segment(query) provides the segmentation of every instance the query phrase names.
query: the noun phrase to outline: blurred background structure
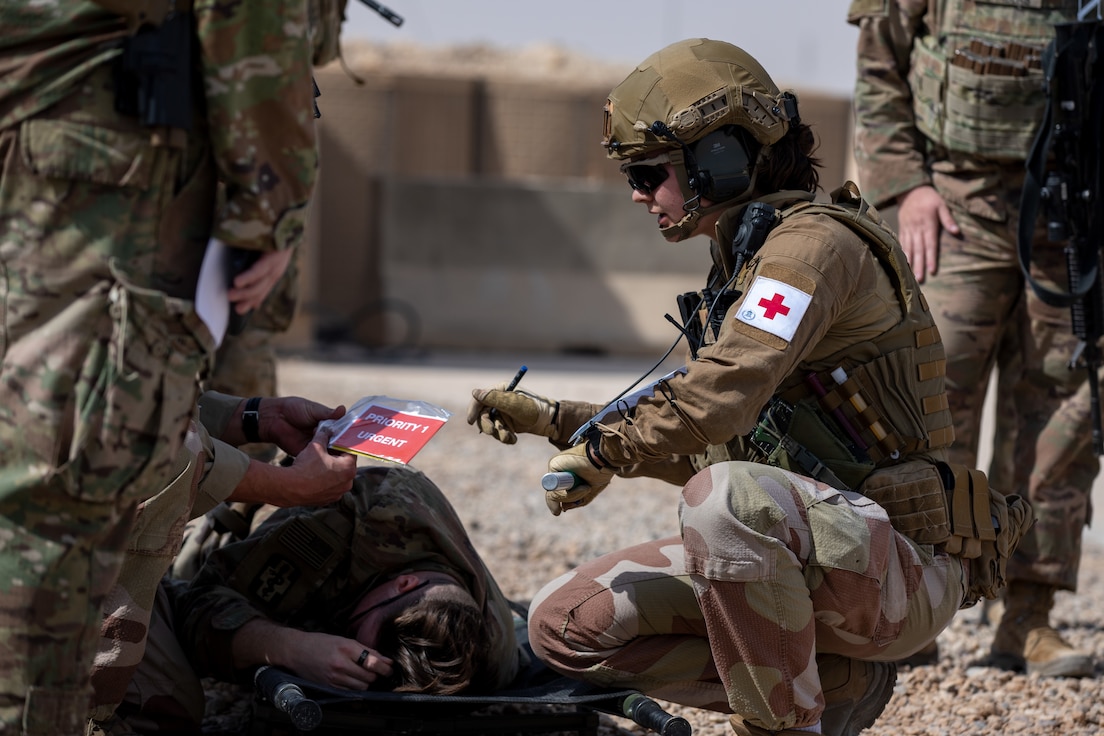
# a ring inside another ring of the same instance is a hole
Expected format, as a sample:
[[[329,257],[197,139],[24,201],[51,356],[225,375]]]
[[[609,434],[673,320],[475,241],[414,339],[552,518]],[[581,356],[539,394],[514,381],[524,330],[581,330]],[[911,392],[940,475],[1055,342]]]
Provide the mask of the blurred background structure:
[[[678,334],[663,316],[676,313],[674,295],[699,288],[708,268],[707,243],[666,244],[641,206],[633,206],[624,178],[599,145],[606,93],[649,53],[679,38],[698,35],[726,38],[755,54],[782,87],[798,91],[801,115],[818,133],[826,192],[852,177],[850,103],[855,48],[844,0],[785,0],[773,3],[644,1],[534,5],[488,0],[451,4],[398,0],[390,7],[406,21],[397,29],[366,6],[351,0],[343,33],[344,58],[318,71],[322,167],[301,275],[298,318],[280,343],[288,348],[335,341],[382,349],[410,346],[428,349],[516,350],[595,355],[653,354],[666,348]]]

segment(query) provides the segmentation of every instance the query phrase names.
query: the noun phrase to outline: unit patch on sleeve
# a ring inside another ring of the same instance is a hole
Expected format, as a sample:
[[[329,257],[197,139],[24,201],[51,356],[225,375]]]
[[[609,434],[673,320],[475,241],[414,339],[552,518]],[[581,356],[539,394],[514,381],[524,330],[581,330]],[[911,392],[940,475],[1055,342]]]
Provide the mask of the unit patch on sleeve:
[[[753,282],[746,295],[740,308],[735,315],[736,320],[769,333],[787,342],[792,339],[806,312],[812,298],[811,294],[782,281],[758,275]]]

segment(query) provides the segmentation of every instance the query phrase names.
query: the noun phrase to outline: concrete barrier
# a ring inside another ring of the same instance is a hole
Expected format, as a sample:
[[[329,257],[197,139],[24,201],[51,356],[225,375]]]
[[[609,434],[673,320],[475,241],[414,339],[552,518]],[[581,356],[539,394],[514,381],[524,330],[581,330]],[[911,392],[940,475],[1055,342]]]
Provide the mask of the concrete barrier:
[[[560,352],[653,353],[674,341],[678,333],[663,314],[678,316],[675,295],[701,287],[710,265],[705,239],[672,245],[661,240],[653,219],[632,203],[622,175],[600,148],[601,110],[608,90],[457,77],[363,75],[359,84],[338,68],[319,72],[321,170],[301,272],[299,317],[283,343],[298,346],[316,340],[349,340],[372,347],[413,341],[426,348],[537,349]],[[821,142],[822,186],[829,191],[851,175],[850,100],[799,92],[802,118],[813,125]]]

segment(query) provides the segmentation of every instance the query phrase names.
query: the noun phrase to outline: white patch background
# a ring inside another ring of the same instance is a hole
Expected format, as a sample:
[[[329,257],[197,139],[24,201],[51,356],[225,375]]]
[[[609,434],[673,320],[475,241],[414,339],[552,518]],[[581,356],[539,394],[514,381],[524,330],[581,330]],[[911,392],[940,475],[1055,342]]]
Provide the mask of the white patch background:
[[[765,331],[787,341],[791,340],[802,320],[811,301],[811,295],[787,283],[757,275],[747,294],[740,309],[734,317],[744,323]]]

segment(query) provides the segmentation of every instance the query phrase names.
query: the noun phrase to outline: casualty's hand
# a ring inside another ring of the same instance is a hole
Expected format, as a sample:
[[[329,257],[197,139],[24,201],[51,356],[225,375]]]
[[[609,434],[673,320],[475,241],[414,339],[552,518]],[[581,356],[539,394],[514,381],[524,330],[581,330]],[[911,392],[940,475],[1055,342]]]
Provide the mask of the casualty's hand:
[[[960,234],[960,229],[941,195],[931,185],[922,185],[911,190],[898,198],[898,232],[900,244],[918,282],[923,282],[928,274],[935,274],[938,267],[939,244],[941,228],[955,235]]]
[[[331,686],[355,690],[367,690],[379,679],[392,675],[392,660],[365,646],[355,639],[320,633],[302,632],[303,636],[294,637],[290,648],[288,666],[299,676],[314,682],[321,682]],[[361,655],[367,651],[369,655],[361,661]]]
[[[292,248],[282,250],[265,252],[247,269],[236,275],[226,296],[237,314],[243,315],[260,306],[286,271],[292,255]]]
[[[354,639],[322,633],[303,631],[281,625],[266,619],[253,619],[236,632],[231,644],[235,664],[242,668],[265,664],[282,667],[307,680],[352,690],[366,690],[379,679],[388,677],[393,673],[392,660],[365,646]]]
[[[578,479],[578,484],[570,489],[550,491],[545,492],[546,504],[553,515],[558,516],[561,512],[587,505],[603,490],[607,487],[615,474],[612,469],[601,466],[590,450],[590,442],[571,447],[550,459],[548,466],[549,472],[572,472]]]
[[[281,507],[325,505],[340,498],[342,494],[351,489],[357,472],[356,457],[345,452],[329,452],[330,429],[321,429],[295,457],[291,466],[274,465],[254,460],[250,464],[245,476],[237,485],[228,500],[255,503],[266,503]]]
[[[314,438],[318,424],[323,421],[337,419],[343,416],[346,410],[344,406],[333,408],[299,397],[285,397],[283,398],[263,398],[258,408],[258,432],[263,440],[274,443],[291,456],[298,455]]]
[[[473,389],[473,400],[470,405],[467,418],[468,423],[476,426],[481,433],[488,434],[504,444],[515,444],[519,433],[526,433],[552,437],[558,434],[556,422],[559,404],[555,401],[522,390],[506,391],[506,383],[489,389]]]

